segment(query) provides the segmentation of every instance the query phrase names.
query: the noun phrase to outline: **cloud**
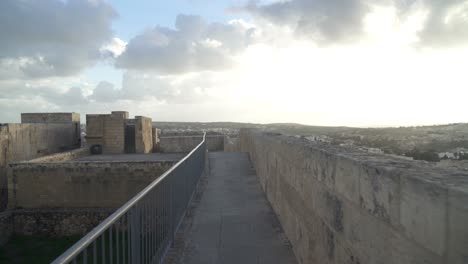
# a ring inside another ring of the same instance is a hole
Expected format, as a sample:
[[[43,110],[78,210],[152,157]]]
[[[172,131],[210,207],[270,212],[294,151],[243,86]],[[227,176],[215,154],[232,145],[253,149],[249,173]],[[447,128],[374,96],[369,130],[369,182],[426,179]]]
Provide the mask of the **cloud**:
[[[295,32],[295,37],[310,39],[323,44],[343,43],[362,40],[365,34],[363,22],[365,17],[371,12],[375,6],[392,6],[396,8],[400,20],[404,20],[417,12],[422,12],[426,14],[422,22],[422,29],[416,33],[419,40],[419,44],[423,46],[440,47],[447,47],[468,44],[468,1],[464,0],[384,0],[373,1],[367,0],[289,0],[263,4],[253,1],[240,9],[252,14],[258,19],[264,19],[278,26],[287,26]]]
[[[120,99],[121,98],[121,94],[120,90],[116,89],[113,84],[105,81],[101,81],[96,87],[93,91],[93,94],[88,98],[94,100],[98,102],[113,102]]]
[[[268,20],[278,25],[290,26],[295,32],[297,37],[306,38],[311,38],[319,42],[339,42],[352,40],[359,36],[363,33],[362,26],[362,19],[365,14],[369,12],[369,7],[363,0],[291,0],[271,3],[263,5],[259,5],[255,2],[251,2],[243,9],[259,17]]]
[[[170,74],[176,74],[199,71],[216,71],[225,69],[229,67],[233,64],[233,56],[244,49],[249,43],[252,29],[248,24],[237,21],[233,21],[227,24],[215,23],[208,24],[202,17],[189,15],[179,15],[176,20],[174,29],[162,27],[157,27],[147,30],[131,39],[122,55],[117,58],[116,66],[120,68],[139,70],[153,70],[161,73]]]
[[[468,44],[468,1],[464,0],[446,0],[442,1],[436,0],[420,0],[422,1],[406,0],[408,1],[398,2],[397,6],[399,9],[403,17],[412,10],[419,9],[424,10],[427,14],[422,30],[418,34],[421,44],[425,46],[440,47],[446,47],[459,46]]]
[[[117,15],[113,8],[102,0],[70,0],[66,1],[52,0],[35,1],[31,0],[2,0],[0,4],[0,36],[2,40],[0,47],[0,78],[7,79],[10,71],[12,78],[38,78],[52,76],[67,76],[75,74],[85,68],[94,64],[102,56],[100,50],[101,46],[112,40],[112,34],[111,25],[112,21]],[[13,70],[9,71],[8,66],[13,66]]]

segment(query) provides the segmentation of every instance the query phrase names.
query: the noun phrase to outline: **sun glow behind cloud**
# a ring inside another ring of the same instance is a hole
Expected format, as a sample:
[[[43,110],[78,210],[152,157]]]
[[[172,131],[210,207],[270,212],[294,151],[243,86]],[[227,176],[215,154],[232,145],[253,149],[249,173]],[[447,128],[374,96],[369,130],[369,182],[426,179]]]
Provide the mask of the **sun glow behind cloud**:
[[[424,13],[417,13],[408,17],[406,21],[399,21],[393,8],[377,8],[366,20],[366,26],[369,36],[366,40],[354,45],[338,45],[322,47],[307,41],[293,41],[286,47],[274,47],[263,44],[250,46],[239,59],[239,65],[235,73],[231,103],[240,105],[249,111],[255,112],[256,121],[269,122],[297,122],[309,124],[367,126],[412,125],[454,122],[464,120],[464,112],[459,110],[468,96],[463,69],[468,68],[468,49],[453,49],[437,50],[418,48],[416,34],[424,20]]]

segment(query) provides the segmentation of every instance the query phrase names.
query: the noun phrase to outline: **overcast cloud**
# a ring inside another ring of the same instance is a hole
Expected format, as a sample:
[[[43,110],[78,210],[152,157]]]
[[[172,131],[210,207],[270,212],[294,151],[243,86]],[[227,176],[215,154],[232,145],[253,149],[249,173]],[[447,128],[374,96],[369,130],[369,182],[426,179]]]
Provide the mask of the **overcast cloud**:
[[[62,1],[58,0],[2,0],[0,4],[0,35],[1,39],[0,52],[0,79],[15,78],[36,78],[54,76],[67,76],[75,74],[84,69],[91,66],[102,57],[100,50],[102,45],[112,40],[113,34],[111,28],[112,20],[118,16],[113,8],[104,1],[100,0],[87,1],[77,0]]]
[[[233,63],[233,56],[243,50],[251,41],[250,37],[254,29],[245,23],[238,21],[233,21],[229,24],[213,23],[208,24],[202,17],[189,15],[180,15],[176,17],[175,30],[168,28],[158,26],[152,29],[147,30],[130,40],[123,54],[117,58],[116,66],[120,68],[142,70],[153,70],[167,74],[176,74],[208,70],[213,71],[223,70],[230,67]]]
[[[468,43],[468,0],[381,0],[376,1],[364,0],[291,0],[289,1],[279,1],[268,4],[260,4],[256,1],[252,1],[242,9],[259,18],[265,19],[279,26],[288,26],[294,30],[297,38],[309,38],[319,43],[332,44],[361,40],[363,36],[363,18],[372,11],[372,6],[392,6],[396,8],[400,18],[404,19],[418,11],[425,12],[427,16],[418,35],[420,40],[420,44],[424,46],[443,47],[462,45]]]

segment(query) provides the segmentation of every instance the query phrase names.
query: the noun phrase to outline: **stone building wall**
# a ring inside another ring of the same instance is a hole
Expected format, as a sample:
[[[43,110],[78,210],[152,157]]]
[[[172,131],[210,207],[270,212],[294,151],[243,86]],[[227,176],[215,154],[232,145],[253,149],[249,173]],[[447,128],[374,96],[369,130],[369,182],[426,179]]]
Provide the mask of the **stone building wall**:
[[[73,123],[27,123],[25,124],[10,124],[0,125],[0,211],[4,210],[7,200],[7,188],[6,167],[8,163],[36,158],[78,147],[80,143],[76,137],[75,129]]]
[[[99,145],[103,145],[104,143],[103,139],[104,135],[104,123],[105,115],[92,114],[88,114],[87,116],[86,114],[86,142],[88,146]]]
[[[152,128],[152,135],[153,147],[152,151],[155,152],[159,151],[158,150],[159,142],[159,137],[158,132],[160,131],[156,128]]]
[[[91,155],[90,150],[87,146],[82,148],[76,149],[70,151],[62,152],[37,158],[29,160],[26,162],[33,163],[56,162],[70,161],[71,160]]]
[[[104,119],[104,138],[103,153],[108,154],[116,154],[125,152],[125,120],[128,119],[128,112],[112,112],[112,115],[106,115]]]
[[[350,263],[371,264],[375,263],[424,264],[438,263],[468,264],[468,173],[464,171],[442,170],[426,162],[410,161],[387,156],[361,152],[356,150],[332,146],[279,135],[263,133],[253,130],[241,130],[239,139],[240,151],[248,152],[255,168],[261,184],[287,235],[292,244],[299,263]]]
[[[152,119],[147,117],[140,116],[136,116],[135,119],[135,145],[136,153],[151,153],[153,148],[152,125]]]
[[[75,235],[84,235],[91,231],[95,227],[99,224],[113,212],[116,208],[76,208],[70,209],[66,208],[62,209],[19,209],[11,212],[11,218],[9,223],[12,223],[12,228],[10,232],[19,235],[28,235],[54,237],[59,237]]]
[[[152,162],[83,162],[73,162],[43,163],[21,163],[11,164],[8,170],[8,180],[9,194],[8,207],[12,209],[17,208],[31,209],[46,208],[116,208],[122,205],[172,166],[176,161]]]
[[[120,154],[126,152],[126,126],[135,126],[135,153],[151,153],[153,148],[152,137],[152,122],[151,118],[139,116],[134,119],[128,119],[128,112],[120,111],[114,111],[109,115],[87,115],[87,134],[86,139],[88,146],[91,146],[97,144],[102,146],[103,152],[105,154]]]
[[[22,113],[21,116],[21,123],[76,123],[80,124],[80,114],[78,113]]]

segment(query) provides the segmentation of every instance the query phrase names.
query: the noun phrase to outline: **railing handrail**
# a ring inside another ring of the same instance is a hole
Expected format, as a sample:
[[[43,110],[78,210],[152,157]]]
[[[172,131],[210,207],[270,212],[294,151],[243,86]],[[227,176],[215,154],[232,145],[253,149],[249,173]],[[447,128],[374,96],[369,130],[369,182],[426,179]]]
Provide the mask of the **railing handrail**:
[[[186,160],[196,151],[202,146],[205,141],[206,135],[206,131],[203,135],[202,141],[190,152],[167,171],[160,176],[118,209],[103,221],[91,231],[83,237],[71,247],[52,262],[52,264],[56,264],[65,263],[71,260],[78,255],[97,238],[107,230],[117,220],[127,212],[131,208],[138,202],[149,192],[169,175],[181,164]]]

